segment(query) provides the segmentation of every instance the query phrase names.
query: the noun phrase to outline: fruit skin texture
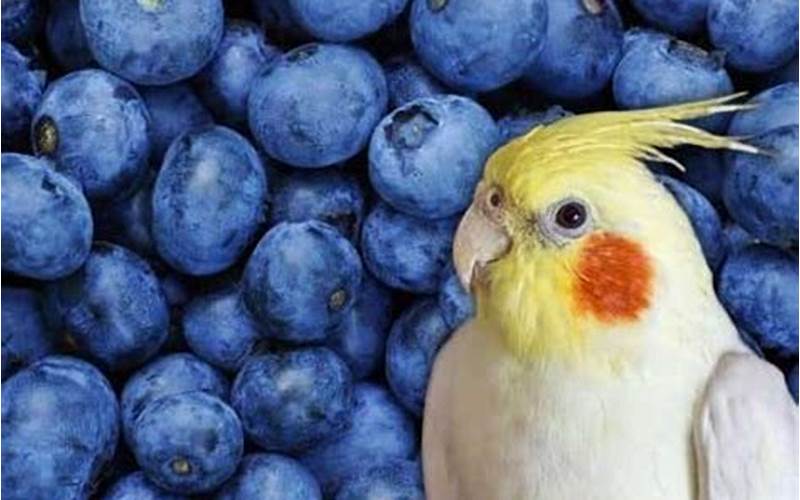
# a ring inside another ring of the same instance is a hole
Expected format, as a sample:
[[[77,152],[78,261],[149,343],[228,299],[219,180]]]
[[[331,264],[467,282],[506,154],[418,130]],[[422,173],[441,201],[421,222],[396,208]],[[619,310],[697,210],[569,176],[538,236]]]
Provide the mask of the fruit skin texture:
[[[383,66],[387,81],[390,109],[397,108],[417,99],[447,93],[443,84],[434,77],[421,65],[413,54],[408,54],[393,57],[386,61]]]
[[[749,100],[748,104],[757,105],[754,109],[739,111],[732,118],[728,128],[728,135],[741,137],[755,135],[766,132],[788,125],[798,125],[798,114],[794,111],[798,110],[798,82],[786,82],[763,91]]]
[[[39,359],[54,353],[57,346],[56,335],[51,331],[46,323],[42,308],[41,298],[38,292],[32,289],[4,286],[2,290],[2,299],[0,303],[2,307],[2,380]]]
[[[332,42],[344,42],[360,38],[377,31],[394,21],[404,9],[409,0],[331,0],[324,2],[313,0],[286,0],[292,17],[307,32],[316,38]]]
[[[247,140],[231,129],[216,126],[185,133],[177,138],[168,149],[153,189],[153,236],[159,255],[172,266],[183,273],[199,276],[213,274],[229,267],[240,257],[265,219],[265,205],[267,198],[267,178],[259,156]]]
[[[367,142],[375,125],[383,115],[387,104],[387,88],[382,69],[369,53],[360,49],[343,45],[313,43],[301,46],[285,54],[259,76],[252,85],[248,102],[248,112],[250,131],[270,157],[296,167],[313,168],[329,166],[348,159],[360,151]]]
[[[151,162],[159,166],[167,150],[175,138],[185,132],[205,128],[213,125],[214,121],[211,113],[200,100],[191,87],[184,83],[178,83],[173,85],[149,87],[145,86],[139,89],[141,95],[151,116],[150,128],[151,146]]]
[[[31,59],[23,55],[10,43],[2,42],[2,58],[0,58],[2,65],[2,139],[4,151],[23,150],[27,148],[31,118],[42,97],[46,76],[44,71],[34,69]]]
[[[497,0],[490,3],[479,0],[449,0],[441,2],[432,2],[428,0],[413,0],[409,19],[412,41],[416,52],[422,63],[438,78],[453,88],[476,92],[484,92],[501,87],[520,77],[543,48],[547,26],[547,5],[545,0]]]
[[[379,202],[365,219],[361,237],[361,252],[367,269],[377,278],[390,287],[416,293],[430,294],[436,291],[445,268],[450,259],[450,252],[452,245],[453,233],[458,222],[457,217],[435,220],[419,219],[397,211],[384,202]]]
[[[745,330],[757,343],[763,349],[774,352],[782,357],[789,358],[796,356],[798,346],[798,264],[796,259],[774,248],[763,245],[750,245],[732,254],[725,262],[718,277],[718,293],[720,299],[739,327]]]
[[[32,41],[41,27],[44,11],[42,7],[44,2],[43,0],[7,0],[3,3],[2,14],[2,40],[18,44],[22,44]]]
[[[167,337],[169,322],[169,311],[158,280],[146,261],[123,247],[105,243],[96,243],[84,266],[75,273],[52,284],[51,288],[56,298],[58,310],[65,327],[80,352],[91,358],[93,362],[108,371],[122,371],[135,367],[149,359],[163,344]]]
[[[490,114],[474,101],[460,96],[442,95],[413,101],[393,111],[380,122],[373,133],[369,148],[369,173],[371,184],[384,200],[396,209],[417,217],[429,219],[438,219],[455,215],[468,206],[485,162],[498,143],[498,129]]]
[[[372,467],[355,475],[342,485],[334,500],[360,500],[368,498],[374,498],[384,494],[389,498],[394,498],[408,500],[424,500],[425,496],[419,463],[402,460],[398,460],[386,464]]]
[[[149,479],[162,488],[177,493],[195,494],[209,492],[218,487],[233,474],[243,454],[243,436],[241,424],[235,412],[219,398],[200,391],[194,391],[162,397],[146,407],[134,422],[131,447],[137,461]]]
[[[787,382],[789,390],[793,398],[796,403],[798,402],[798,366],[796,363],[793,368],[789,372],[787,375]]]
[[[93,231],[93,224],[89,205],[80,190],[71,180],[55,171],[48,162],[29,156],[12,153],[2,154],[2,267],[5,271],[36,279],[51,280],[66,276],[79,268],[89,255]]]
[[[88,69],[70,73],[49,85],[32,120],[31,135],[34,152],[39,156],[45,156],[53,160],[57,169],[77,180],[90,200],[107,201],[130,194],[145,174],[150,152],[150,116],[144,103],[137,91],[125,81],[105,71],[94,69]]]
[[[276,454],[254,453],[244,457],[235,475],[221,487],[216,496],[216,500],[322,500],[319,486],[315,478],[302,464],[291,458]],[[269,488],[264,487],[269,484]]]
[[[265,327],[268,336],[295,343],[325,340],[352,307],[362,279],[362,267],[359,255],[350,243],[330,225],[316,221],[298,223],[281,223],[266,233],[256,247],[247,263],[243,277],[243,286],[245,303],[258,322]]]
[[[42,498],[58,500],[64,499],[87,498],[102,469],[113,458],[119,433],[119,412],[114,393],[108,382],[96,368],[82,360],[65,356],[50,356],[36,362],[4,382],[2,388],[2,486],[4,495],[11,500],[26,500]]]
[[[728,64],[738,70],[748,72],[765,72],[776,68],[787,62],[796,54],[798,42],[798,0],[771,0],[767,2],[755,0],[709,0],[707,19],[707,27],[711,43],[719,49],[725,51]]]
[[[68,71],[72,71],[89,67],[94,61],[93,56],[89,48],[80,18],[79,6],[80,0],[50,0],[45,32],[48,49],[60,67]]]
[[[525,109],[521,109],[510,113],[500,118],[497,122],[500,138],[500,145],[505,144],[516,138],[524,135],[537,126],[550,124],[564,117],[572,116],[573,113],[557,105],[553,105],[542,111],[532,111]]]
[[[134,83],[142,85],[165,85],[193,76],[211,59],[222,37],[224,18],[222,0],[195,0],[108,2],[104,0],[80,0],[81,18],[90,48],[97,62],[103,67]]]
[[[631,0],[631,3],[638,13],[650,23],[676,36],[686,36],[695,34],[704,29],[709,0],[680,0],[674,1],[666,0]]]
[[[471,294],[465,290],[453,268],[449,266],[442,281],[442,284],[438,293],[438,304],[443,319],[450,329],[454,331],[464,323],[475,315],[475,307],[474,300]]]
[[[103,500],[183,500],[187,497],[180,496],[164,491],[148,480],[143,472],[139,471],[127,475],[112,485],[103,497]]]
[[[607,85],[621,56],[623,40],[623,23],[614,1],[578,0],[547,0],[548,10],[548,23],[544,47],[525,73],[525,81],[534,89],[544,93],[551,98],[563,100],[581,100],[597,94]],[[597,13],[586,5],[600,5]]]
[[[266,450],[296,452],[328,437],[336,435],[345,428],[353,405],[352,376],[344,362],[328,348],[310,347],[279,353],[273,353],[251,357],[238,374],[231,390],[231,403],[241,417],[245,431],[250,439]]]

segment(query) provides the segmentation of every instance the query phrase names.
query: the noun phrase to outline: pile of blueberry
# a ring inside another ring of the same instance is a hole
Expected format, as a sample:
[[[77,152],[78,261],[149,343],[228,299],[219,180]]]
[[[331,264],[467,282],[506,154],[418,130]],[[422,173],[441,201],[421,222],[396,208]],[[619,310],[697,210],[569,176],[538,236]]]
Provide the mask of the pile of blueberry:
[[[752,347],[786,371],[789,388],[797,399],[798,307],[798,0],[340,0],[2,0],[2,493],[9,499],[173,499],[191,496],[225,499],[422,499],[418,433],[428,375],[437,350],[474,310],[450,265],[453,234],[490,153],[531,128],[579,112],[650,107],[748,91],[756,109],[695,122],[710,131],[745,137],[770,153],[758,156],[683,148],[674,153],[688,171],[651,166],[688,214],[716,279],[719,297]]]

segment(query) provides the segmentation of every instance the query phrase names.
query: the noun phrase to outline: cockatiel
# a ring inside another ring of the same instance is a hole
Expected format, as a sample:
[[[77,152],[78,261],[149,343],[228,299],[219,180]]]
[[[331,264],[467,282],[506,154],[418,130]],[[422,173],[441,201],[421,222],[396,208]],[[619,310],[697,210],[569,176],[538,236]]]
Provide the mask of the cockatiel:
[[[645,168],[643,161],[675,162],[659,149],[685,145],[759,153],[748,145],[676,122],[741,109],[730,97],[649,110],[593,113],[564,119],[536,129],[498,150],[490,159],[454,240],[454,261],[460,280],[475,295],[477,315],[453,335],[435,360],[426,398],[423,439],[425,489],[430,500],[557,500],[690,499],[795,500],[798,494],[797,409],[778,370],[749,351],[715,295],[712,278],[688,219],[671,196]]]

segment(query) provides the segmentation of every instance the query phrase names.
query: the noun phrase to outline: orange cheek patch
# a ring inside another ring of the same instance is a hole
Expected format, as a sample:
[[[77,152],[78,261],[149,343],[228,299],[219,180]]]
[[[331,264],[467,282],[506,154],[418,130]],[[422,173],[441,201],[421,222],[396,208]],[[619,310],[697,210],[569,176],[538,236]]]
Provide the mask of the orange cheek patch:
[[[641,245],[623,237],[607,233],[599,233],[589,237],[579,254],[577,272],[573,292],[578,313],[591,315],[601,322],[608,323],[628,322],[638,319],[640,314],[647,309],[650,303],[653,274],[651,262]]]

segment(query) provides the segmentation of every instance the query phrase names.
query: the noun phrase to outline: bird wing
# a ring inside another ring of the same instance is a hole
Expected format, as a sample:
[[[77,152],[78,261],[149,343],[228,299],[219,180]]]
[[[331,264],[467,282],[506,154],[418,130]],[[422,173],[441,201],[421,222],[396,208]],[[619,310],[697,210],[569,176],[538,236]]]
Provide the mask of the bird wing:
[[[700,408],[694,422],[693,435],[697,466],[700,500],[796,500],[798,496],[798,408],[789,395],[783,376],[778,369],[752,354],[728,353],[720,359],[709,382]]]

